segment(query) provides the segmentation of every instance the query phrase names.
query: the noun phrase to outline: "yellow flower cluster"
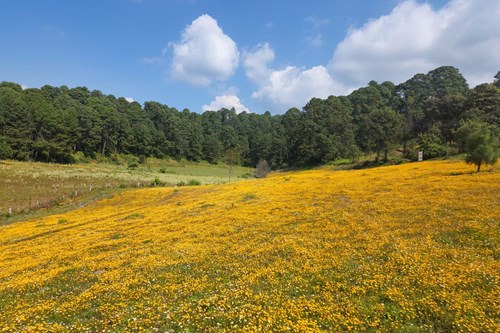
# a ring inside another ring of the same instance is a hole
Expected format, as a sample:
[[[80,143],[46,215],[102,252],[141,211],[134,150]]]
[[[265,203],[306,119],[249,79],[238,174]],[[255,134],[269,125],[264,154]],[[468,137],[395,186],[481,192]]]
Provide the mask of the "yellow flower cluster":
[[[268,178],[222,185],[134,190],[74,211],[37,220],[0,227],[0,332],[58,332],[71,331],[94,332],[271,332],[348,332],[500,332],[500,227],[500,172],[496,169],[490,172],[471,173],[472,167],[456,161],[439,161],[352,171],[316,170],[272,175]]]

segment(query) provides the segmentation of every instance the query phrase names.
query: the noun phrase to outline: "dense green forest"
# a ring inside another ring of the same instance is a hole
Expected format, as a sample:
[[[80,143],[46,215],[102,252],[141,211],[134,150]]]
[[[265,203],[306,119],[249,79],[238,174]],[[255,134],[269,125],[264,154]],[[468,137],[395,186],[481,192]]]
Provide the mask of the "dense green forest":
[[[377,159],[387,159],[388,150],[399,147],[405,159],[416,159],[416,150],[423,150],[426,158],[435,157],[458,152],[462,149],[461,134],[474,123],[497,133],[500,125],[500,72],[492,83],[485,83],[470,89],[457,68],[444,66],[423,74],[417,74],[402,84],[369,82],[367,86],[356,90],[347,96],[331,96],[326,99],[313,98],[302,109],[292,108],[282,115],[243,113],[238,114],[233,110],[208,111],[200,114],[186,110],[180,111],[157,102],[147,102],[143,105],[84,87],[75,88],[44,86],[39,89],[32,88],[23,90],[19,84],[7,82],[0,83],[0,159],[31,160],[49,162],[72,163],[78,154],[93,158],[100,154],[107,156],[130,154],[139,157],[165,157],[195,161],[205,160],[213,163],[230,158],[244,165],[255,166],[260,159],[266,159],[273,168],[311,166],[342,158],[355,158],[362,153],[376,153]]]

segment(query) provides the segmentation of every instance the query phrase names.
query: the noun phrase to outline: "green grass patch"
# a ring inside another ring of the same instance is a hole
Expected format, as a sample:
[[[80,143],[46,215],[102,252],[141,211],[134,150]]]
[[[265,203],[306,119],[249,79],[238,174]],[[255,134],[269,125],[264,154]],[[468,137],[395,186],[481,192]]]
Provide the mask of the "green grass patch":
[[[177,184],[191,186],[206,184],[224,183],[229,181],[229,166],[222,164],[215,165],[203,162],[197,163],[182,161],[155,159],[147,159],[146,163],[140,164],[138,160],[131,157],[121,155],[113,160],[102,158],[93,161],[80,157],[77,161],[87,163],[68,165],[35,162],[1,161],[0,168],[0,225],[20,220],[47,215],[47,212],[56,213],[61,211],[61,206],[69,206],[75,208],[112,193],[126,189],[151,186],[166,186]],[[231,181],[239,180],[239,176],[250,174],[251,168],[235,166],[232,171]]]

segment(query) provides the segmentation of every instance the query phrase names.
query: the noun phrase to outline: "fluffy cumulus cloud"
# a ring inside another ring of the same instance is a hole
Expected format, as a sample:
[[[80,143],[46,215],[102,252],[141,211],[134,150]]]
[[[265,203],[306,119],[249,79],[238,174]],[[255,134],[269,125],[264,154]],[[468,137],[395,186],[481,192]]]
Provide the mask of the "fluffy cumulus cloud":
[[[228,36],[223,31],[219,26],[216,20],[206,14],[199,17],[186,27],[181,36],[181,40],[176,43],[172,43],[173,55],[171,69],[173,78],[195,85],[202,86],[207,86],[212,82],[226,80],[233,74],[239,63],[239,52],[236,43]]]
[[[243,105],[239,98],[235,95],[222,95],[217,97],[208,105],[203,105],[202,107],[203,111],[215,111],[219,110],[223,108],[229,109],[234,108],[237,113],[245,112],[249,112],[249,109]]]
[[[131,103],[135,101],[132,97],[125,97],[125,100],[129,103]]]
[[[259,88],[252,95],[252,97],[263,102],[266,106],[282,108],[283,111],[293,106],[303,106],[313,97],[326,98],[334,92],[335,85],[334,81],[324,66],[316,66],[308,69],[292,66],[288,66],[282,69],[270,69],[269,64],[275,59],[275,55],[268,43],[258,45],[254,50],[245,53],[243,57],[243,63],[247,77],[251,79]]]
[[[390,14],[368,22],[358,29],[353,29],[337,47],[329,66],[331,74],[351,89],[364,85],[372,79],[379,81],[391,80],[396,83],[404,81],[417,73],[424,73],[441,65],[450,65],[458,67],[472,86],[482,82],[491,82],[494,74],[498,71],[500,62],[500,0],[452,0],[444,7],[438,10],[433,9],[429,4],[408,0],[395,7]]]
[[[271,63],[275,58],[275,54],[273,50],[268,43],[264,43],[256,46],[254,50],[244,53],[243,58],[243,63],[247,77],[254,81],[254,82],[261,83],[265,82],[269,76],[271,72],[268,68],[269,63]]]

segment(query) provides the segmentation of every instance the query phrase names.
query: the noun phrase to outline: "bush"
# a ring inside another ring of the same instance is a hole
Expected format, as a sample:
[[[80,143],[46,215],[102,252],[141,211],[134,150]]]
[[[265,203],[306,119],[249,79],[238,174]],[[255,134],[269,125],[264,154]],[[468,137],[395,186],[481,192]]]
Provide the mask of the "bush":
[[[183,181],[178,182],[177,185],[178,186],[196,186],[201,185],[201,182],[197,180],[192,179],[187,182],[187,183]]]
[[[134,164],[138,164],[139,162],[139,158],[136,156],[129,154],[118,154],[119,158],[120,164],[129,165]]]
[[[428,131],[424,133],[420,133],[418,136],[418,141],[426,159],[431,158],[440,157],[446,155],[447,150],[442,141],[441,136],[441,132],[437,124],[434,124]]]
[[[75,162],[76,163],[90,163],[92,160],[92,156],[87,156],[82,152],[79,151],[72,154],[73,159]]]
[[[390,165],[397,165],[407,163],[412,161],[410,159],[402,158],[396,158],[390,161],[389,162]]]
[[[246,179],[248,178],[251,178],[252,176],[252,174],[250,173],[247,173],[243,174],[237,177]]]
[[[128,169],[134,170],[138,168],[138,164],[134,162],[128,165]]]
[[[110,158],[111,162],[114,164],[119,165],[120,163],[120,159],[117,153],[112,153],[109,158]]]
[[[197,180],[192,179],[186,184],[189,186],[197,186],[201,185],[201,182]]]
[[[152,187],[161,186],[165,186],[166,184],[166,183],[162,181],[158,178],[155,178],[152,182],[151,180],[150,186]]]

